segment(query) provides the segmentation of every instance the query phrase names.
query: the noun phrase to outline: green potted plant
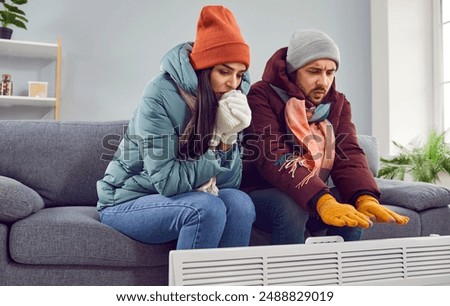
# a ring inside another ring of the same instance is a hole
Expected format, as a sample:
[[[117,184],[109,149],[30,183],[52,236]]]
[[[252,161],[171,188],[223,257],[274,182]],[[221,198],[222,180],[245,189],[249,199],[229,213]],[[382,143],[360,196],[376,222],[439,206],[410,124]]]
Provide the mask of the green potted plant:
[[[21,10],[18,6],[21,5],[26,4],[28,0],[0,0],[0,3],[4,6],[0,11],[0,25],[1,23],[0,32],[0,38],[7,39],[11,39],[12,34],[13,30],[8,27],[11,25],[13,25],[19,28],[27,29],[26,24],[28,21],[25,16],[25,12]]]
[[[380,158],[381,166],[377,177],[382,178],[404,180],[406,174],[410,175],[413,181],[436,183],[440,181],[440,177],[443,173],[450,174],[450,147],[445,140],[446,132],[440,133],[433,130],[429,132],[427,140],[423,145],[407,148],[394,141],[394,145],[400,150],[399,154],[391,159]]]

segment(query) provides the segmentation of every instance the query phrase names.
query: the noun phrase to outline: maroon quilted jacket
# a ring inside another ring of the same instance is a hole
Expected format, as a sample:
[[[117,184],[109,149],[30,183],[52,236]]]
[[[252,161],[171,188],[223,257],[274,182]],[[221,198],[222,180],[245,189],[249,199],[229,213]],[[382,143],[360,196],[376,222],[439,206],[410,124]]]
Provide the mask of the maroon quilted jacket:
[[[284,113],[285,103],[273,88],[271,84],[285,91],[289,97],[295,97],[299,99],[305,99],[304,95],[298,86],[289,80],[286,71],[286,54],[287,48],[282,48],[275,53],[267,63],[262,80],[252,85],[248,97],[249,104],[252,111],[252,123],[245,131],[243,142],[244,148],[244,168],[241,189],[248,192],[255,190],[275,187],[286,193],[305,209],[314,210],[318,198],[329,191],[326,185],[319,177],[315,176],[308,181],[303,187],[297,188],[296,185],[310,172],[304,167],[297,168],[294,178],[276,162],[286,155],[293,152],[293,146],[286,128]],[[343,202],[353,204],[357,197],[362,194],[369,194],[378,198],[380,193],[363,152],[357,142],[356,130],[351,118],[351,106],[344,95],[335,90],[335,83],[332,87],[324,100],[332,103],[328,119],[333,126],[336,139],[336,155],[331,173],[331,177],[338,190]]]

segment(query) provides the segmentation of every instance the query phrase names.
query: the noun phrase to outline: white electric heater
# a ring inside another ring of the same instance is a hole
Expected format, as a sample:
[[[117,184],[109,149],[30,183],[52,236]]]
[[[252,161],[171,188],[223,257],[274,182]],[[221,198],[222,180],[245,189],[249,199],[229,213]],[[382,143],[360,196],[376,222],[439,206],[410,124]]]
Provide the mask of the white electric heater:
[[[410,238],[399,238],[343,242],[341,236],[308,238],[307,244],[271,246],[261,246],[171,251],[169,257],[169,285],[180,286],[194,286],[209,285],[214,286],[231,285],[242,286],[247,285],[268,286],[317,285],[321,286],[338,285],[450,285],[450,236],[437,236]]]

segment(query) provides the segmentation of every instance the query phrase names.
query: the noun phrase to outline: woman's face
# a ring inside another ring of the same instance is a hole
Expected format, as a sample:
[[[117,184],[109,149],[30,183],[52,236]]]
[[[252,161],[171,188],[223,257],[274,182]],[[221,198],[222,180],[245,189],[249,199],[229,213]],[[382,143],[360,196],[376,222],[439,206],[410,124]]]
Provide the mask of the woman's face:
[[[211,73],[210,77],[210,81],[212,88],[218,99],[225,93],[232,90],[236,90],[240,85],[244,75],[247,69],[245,65],[241,63],[224,63],[213,67]]]

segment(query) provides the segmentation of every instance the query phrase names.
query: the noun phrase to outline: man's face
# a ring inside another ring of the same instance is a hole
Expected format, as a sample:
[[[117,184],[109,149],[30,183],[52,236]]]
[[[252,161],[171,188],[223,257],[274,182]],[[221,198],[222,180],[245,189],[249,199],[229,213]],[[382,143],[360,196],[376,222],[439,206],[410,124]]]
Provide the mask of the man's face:
[[[333,60],[325,59],[319,59],[308,64],[297,70],[296,75],[296,84],[300,87],[304,94],[308,97],[310,101],[317,105],[321,103],[328,92],[334,80],[336,69],[336,64]]]

